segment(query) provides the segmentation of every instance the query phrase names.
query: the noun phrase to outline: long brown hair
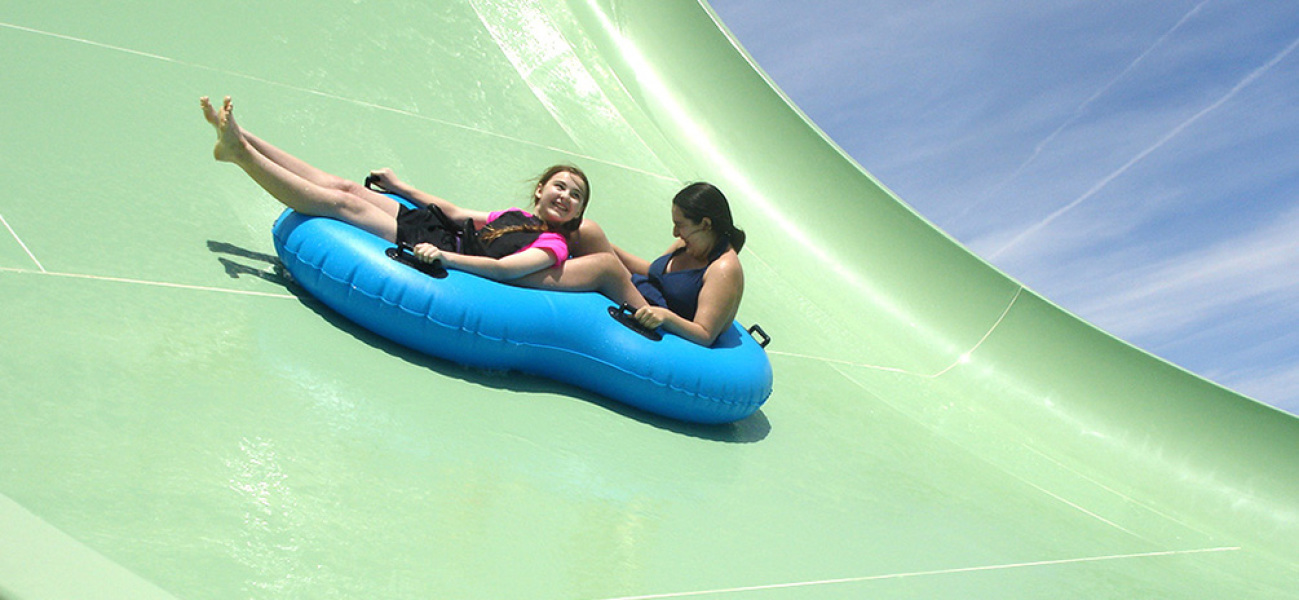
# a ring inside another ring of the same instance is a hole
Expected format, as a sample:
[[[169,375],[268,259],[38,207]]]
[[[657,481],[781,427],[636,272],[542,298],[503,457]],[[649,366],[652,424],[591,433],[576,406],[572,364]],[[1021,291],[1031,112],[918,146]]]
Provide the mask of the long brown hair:
[[[545,222],[505,227],[498,229],[489,229],[483,232],[479,239],[484,243],[488,243],[508,233],[523,232],[551,232],[558,233],[566,237],[577,231],[581,224],[591,196],[591,189],[590,182],[585,173],[578,167],[568,164],[558,164],[550,167],[542,173],[533,189],[534,191],[542,187],[558,174],[563,173],[569,173],[581,179],[585,188],[580,210],[576,217],[559,225],[557,229],[552,229],[549,223]]]

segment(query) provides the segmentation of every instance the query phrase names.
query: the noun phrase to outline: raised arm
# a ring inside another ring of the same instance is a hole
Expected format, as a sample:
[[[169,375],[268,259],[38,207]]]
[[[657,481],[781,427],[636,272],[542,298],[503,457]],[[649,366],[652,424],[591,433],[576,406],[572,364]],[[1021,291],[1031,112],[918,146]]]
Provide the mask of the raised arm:
[[[460,222],[466,219],[473,219],[476,226],[480,227],[484,224],[489,216],[489,212],[465,209],[449,201],[418,189],[397,178],[394,172],[389,167],[371,171],[370,175],[381,188],[410,200],[418,206],[436,205],[448,218],[455,222]]]

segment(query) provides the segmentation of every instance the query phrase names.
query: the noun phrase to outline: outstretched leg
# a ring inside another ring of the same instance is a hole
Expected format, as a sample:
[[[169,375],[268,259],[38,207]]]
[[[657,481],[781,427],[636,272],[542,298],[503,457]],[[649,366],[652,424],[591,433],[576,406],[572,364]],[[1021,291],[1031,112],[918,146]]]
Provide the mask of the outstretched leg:
[[[216,129],[218,137],[213,156],[219,161],[230,162],[239,166],[266,191],[286,206],[304,214],[330,217],[345,221],[391,241],[395,240],[398,204],[385,196],[373,194],[377,199],[362,196],[319,183],[277,162],[261,152],[251,140],[257,138],[243,133],[234,119],[232,103],[228,97],[218,111],[204,97],[201,102],[205,117]],[[307,174],[324,173],[294,158],[289,162],[300,169],[303,164],[309,170]],[[282,158],[289,155],[275,149]]]
[[[244,140],[255,151],[295,174],[322,187],[343,191],[382,207],[392,200],[386,196],[372,191],[359,183],[321,170],[273,145],[241,127],[240,132]],[[218,126],[220,112],[212,106],[208,98],[204,97],[200,99],[205,117],[214,127]],[[228,95],[224,100],[222,110],[231,105],[231,99]]]

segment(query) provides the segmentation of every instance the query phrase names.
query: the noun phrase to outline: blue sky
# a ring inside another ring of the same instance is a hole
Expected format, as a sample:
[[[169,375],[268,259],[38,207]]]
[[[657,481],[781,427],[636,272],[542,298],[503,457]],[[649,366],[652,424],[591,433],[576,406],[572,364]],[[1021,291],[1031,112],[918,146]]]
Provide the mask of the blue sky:
[[[1102,328],[1189,370],[1280,408],[1299,414],[1299,3],[1294,0],[1171,0],[1154,2],[950,0],[711,0],[712,7],[755,59],[797,105],[849,154],[921,214],[1026,285]]]

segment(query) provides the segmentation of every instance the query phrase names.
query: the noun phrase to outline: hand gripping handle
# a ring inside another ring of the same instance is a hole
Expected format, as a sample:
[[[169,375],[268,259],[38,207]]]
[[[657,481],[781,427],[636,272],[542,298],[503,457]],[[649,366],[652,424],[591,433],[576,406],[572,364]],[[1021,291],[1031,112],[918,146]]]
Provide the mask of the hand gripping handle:
[[[659,332],[645,328],[638,322],[634,318],[635,310],[629,304],[623,304],[619,307],[608,306],[608,314],[623,325],[643,336],[653,341],[659,341],[663,338]]]

